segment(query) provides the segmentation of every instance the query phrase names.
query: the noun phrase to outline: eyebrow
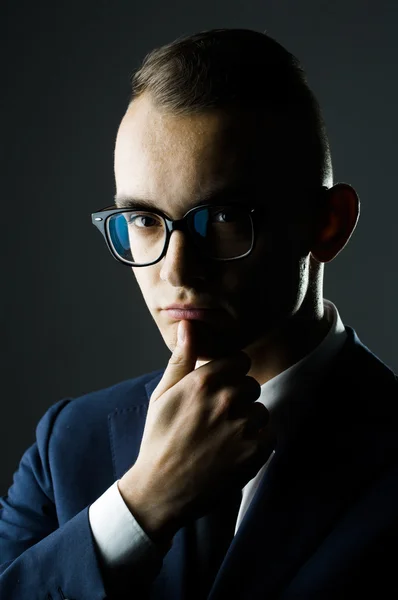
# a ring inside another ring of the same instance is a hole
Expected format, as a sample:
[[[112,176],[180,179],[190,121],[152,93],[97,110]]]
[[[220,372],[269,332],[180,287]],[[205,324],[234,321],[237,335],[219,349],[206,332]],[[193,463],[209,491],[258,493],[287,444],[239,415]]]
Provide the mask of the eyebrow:
[[[249,186],[238,185],[229,185],[216,189],[212,189],[200,196],[199,195],[194,199],[196,200],[192,207],[206,204],[227,203],[227,204],[232,203],[245,197],[251,196],[253,193],[249,188]],[[125,195],[119,196],[115,195],[114,200],[115,204],[120,208],[150,210],[159,210],[159,207],[150,199],[139,197],[134,197]]]

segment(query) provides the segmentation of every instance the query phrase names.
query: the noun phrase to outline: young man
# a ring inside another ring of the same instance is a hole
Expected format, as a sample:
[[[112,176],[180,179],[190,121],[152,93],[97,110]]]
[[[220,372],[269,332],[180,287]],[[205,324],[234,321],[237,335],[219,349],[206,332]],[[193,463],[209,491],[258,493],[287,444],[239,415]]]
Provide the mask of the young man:
[[[196,599],[353,598],[369,593],[384,598],[398,592],[396,577],[398,493],[397,381],[394,373],[362,344],[352,328],[344,326],[335,305],[323,298],[323,267],[345,247],[359,219],[359,200],[349,184],[333,185],[330,152],[319,108],[296,58],[263,33],[246,30],[212,30],[178,40],[151,53],[133,79],[133,97],[118,131],[115,152],[116,204],[92,215],[114,257],[132,269],[151,313],[172,355],[166,369],[52,406],[37,426],[37,441],[25,454],[3,505],[0,524],[0,596],[5,599],[60,598],[91,600],[110,598]]]

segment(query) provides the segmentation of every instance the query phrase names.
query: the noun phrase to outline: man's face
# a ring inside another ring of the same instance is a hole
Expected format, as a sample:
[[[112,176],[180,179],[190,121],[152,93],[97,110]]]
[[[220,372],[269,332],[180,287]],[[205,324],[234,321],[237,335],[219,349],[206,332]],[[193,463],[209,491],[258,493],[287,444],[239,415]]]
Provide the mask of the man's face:
[[[210,199],[208,203],[259,205],[265,208],[263,216],[255,217],[256,241],[255,248],[249,256],[236,261],[220,262],[201,256],[184,233],[176,230],[171,236],[166,256],[154,266],[132,268],[147,305],[169,349],[175,348],[178,319],[167,307],[177,304],[208,308],[207,318],[194,321],[198,357],[205,360],[246,347],[283,326],[289,318],[299,310],[307,292],[309,265],[308,251],[301,248],[299,227],[289,224],[289,211],[283,207],[283,200],[266,182],[272,181],[276,174],[268,170],[261,149],[267,142],[266,128],[260,127],[253,116],[243,114],[238,120],[213,110],[201,115],[175,116],[159,112],[152,104],[149,97],[143,95],[131,104],[119,128],[115,151],[115,170],[117,197],[145,199],[172,219],[180,219],[207,194],[230,188],[231,192],[220,201]]]

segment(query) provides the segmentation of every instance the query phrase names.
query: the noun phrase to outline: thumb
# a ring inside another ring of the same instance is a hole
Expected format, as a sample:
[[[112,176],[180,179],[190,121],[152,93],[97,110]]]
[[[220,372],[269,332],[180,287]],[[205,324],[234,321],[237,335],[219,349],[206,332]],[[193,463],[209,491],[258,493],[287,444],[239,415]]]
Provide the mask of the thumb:
[[[151,402],[156,401],[159,397],[183,378],[195,369],[197,358],[197,354],[194,348],[192,327],[189,321],[181,320],[178,325],[177,334],[177,344],[170,358],[166,369],[161,380],[155,389],[151,397]]]

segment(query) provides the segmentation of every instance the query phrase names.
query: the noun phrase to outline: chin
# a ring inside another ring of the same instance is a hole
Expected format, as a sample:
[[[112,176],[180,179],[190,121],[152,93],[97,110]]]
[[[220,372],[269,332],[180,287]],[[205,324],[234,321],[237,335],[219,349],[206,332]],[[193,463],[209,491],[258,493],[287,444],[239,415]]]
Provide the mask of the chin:
[[[244,344],[237,333],[231,329],[217,329],[213,326],[199,321],[193,321],[194,337],[194,343],[198,361],[209,361],[217,358],[221,358],[244,348]],[[176,345],[176,327],[171,336],[167,336],[168,340],[163,336],[169,349],[173,351]]]
[[[236,341],[232,344],[231,340],[226,340],[220,339],[210,344],[208,343],[204,343],[198,347],[198,360],[204,361],[208,361],[226,356],[239,351],[239,350],[243,350],[243,346]]]

